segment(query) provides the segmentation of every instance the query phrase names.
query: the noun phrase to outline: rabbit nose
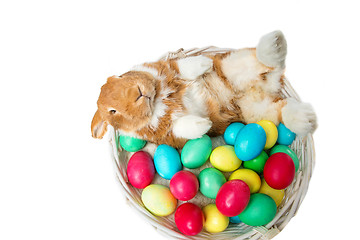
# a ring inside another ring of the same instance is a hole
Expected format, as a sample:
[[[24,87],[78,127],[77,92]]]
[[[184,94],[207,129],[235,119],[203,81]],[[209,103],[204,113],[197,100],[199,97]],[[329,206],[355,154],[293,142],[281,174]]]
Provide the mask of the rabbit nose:
[[[143,95],[140,88],[138,86],[138,90],[140,95],[136,98],[135,102],[139,100]]]
[[[141,98],[142,95],[143,96],[142,92],[139,86],[138,85],[138,90]]]
[[[151,97],[143,94],[139,86],[138,85],[138,90],[140,95],[138,97],[136,100],[136,101],[142,97],[148,98],[150,101]]]

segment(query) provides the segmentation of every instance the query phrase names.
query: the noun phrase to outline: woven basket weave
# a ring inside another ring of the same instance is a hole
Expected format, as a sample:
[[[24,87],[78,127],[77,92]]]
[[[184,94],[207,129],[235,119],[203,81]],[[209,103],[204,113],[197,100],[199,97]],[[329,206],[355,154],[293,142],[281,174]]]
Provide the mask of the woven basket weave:
[[[130,206],[140,213],[142,217],[155,227],[159,233],[164,235],[168,238],[175,239],[215,239],[219,240],[226,239],[242,240],[249,239],[253,240],[262,239],[271,239],[279,233],[287,224],[296,213],[306,194],[309,184],[315,162],[315,156],[313,139],[311,134],[302,138],[298,136],[290,147],[294,150],[298,157],[300,162],[299,169],[292,184],[286,189],[284,198],[278,209],[276,216],[271,222],[264,226],[258,227],[253,227],[242,224],[230,224],[228,228],[223,232],[214,234],[203,231],[199,234],[195,236],[185,236],[178,230],[172,218],[168,217],[158,217],[151,214],[144,206],[141,200],[141,190],[135,188],[129,183],[126,172],[128,160],[130,156],[124,149],[123,151],[118,143],[119,133],[110,127],[109,129],[110,135],[110,141],[112,157],[115,164],[115,170],[122,189]],[[181,49],[176,52],[170,52],[160,59],[179,58],[198,55],[205,53],[210,54],[222,53],[233,50],[234,49],[222,49],[214,47],[208,47],[199,49],[197,48],[185,51]],[[299,97],[286,79],[281,93],[286,97],[292,97],[300,101]]]

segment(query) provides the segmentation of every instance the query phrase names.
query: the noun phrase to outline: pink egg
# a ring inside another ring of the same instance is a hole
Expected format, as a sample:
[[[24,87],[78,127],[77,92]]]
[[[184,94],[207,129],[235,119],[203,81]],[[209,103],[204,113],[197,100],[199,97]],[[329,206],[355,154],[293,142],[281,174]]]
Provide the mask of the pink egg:
[[[265,165],[263,173],[264,174],[264,178],[267,184],[272,188],[279,190],[284,189],[289,186],[292,182],[294,178],[295,174],[295,166],[294,162],[291,157],[287,154],[279,152],[270,156]]]
[[[170,182],[170,189],[175,198],[182,201],[187,201],[193,198],[197,193],[199,189],[199,183],[197,177],[191,172],[184,170],[176,173],[172,178]]]
[[[196,205],[188,202],[183,204],[178,207],[176,211],[174,216],[176,225],[180,231],[181,232],[186,235],[192,236],[196,235],[202,231],[205,219],[204,220],[204,215],[201,209]]]
[[[239,215],[246,207],[249,202],[250,198],[250,190],[247,184],[241,180],[235,179],[227,182],[220,188],[216,197],[216,205],[219,211],[224,215],[229,217],[233,217]]]
[[[134,153],[129,160],[127,168],[127,175],[129,180],[131,184],[132,185],[136,188],[142,189],[150,185],[155,175],[155,169],[153,161],[151,157],[148,153],[141,151],[137,151],[139,152]]]

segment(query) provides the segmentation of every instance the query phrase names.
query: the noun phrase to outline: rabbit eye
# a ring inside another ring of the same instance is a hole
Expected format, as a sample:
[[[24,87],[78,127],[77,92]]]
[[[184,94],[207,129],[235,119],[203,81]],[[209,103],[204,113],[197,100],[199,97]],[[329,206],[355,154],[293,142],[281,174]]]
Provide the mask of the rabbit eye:
[[[111,114],[115,114],[116,112],[117,111],[113,109],[108,112]]]

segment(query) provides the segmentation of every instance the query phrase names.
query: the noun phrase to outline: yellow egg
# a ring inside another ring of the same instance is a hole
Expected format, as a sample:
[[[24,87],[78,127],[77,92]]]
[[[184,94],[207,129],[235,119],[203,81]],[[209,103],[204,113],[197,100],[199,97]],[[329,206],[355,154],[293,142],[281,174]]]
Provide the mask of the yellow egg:
[[[225,146],[220,146],[214,149],[211,154],[210,157],[210,161],[213,166],[221,171],[226,172],[230,172],[235,170],[239,168],[242,162],[236,155],[235,152],[234,147],[229,145],[223,145]]]
[[[226,216],[221,213],[220,212],[217,208],[215,204],[209,204],[203,208],[203,212],[205,217],[205,222],[204,226],[205,230],[211,233],[216,233],[224,231],[228,226],[229,224],[229,217]]]
[[[268,120],[262,120],[258,122],[257,122],[265,131],[267,139],[266,142],[264,149],[269,149],[274,146],[278,138],[278,131],[276,125],[272,122]]]
[[[248,169],[238,169],[237,171],[233,172],[230,176],[228,180],[239,179],[243,181],[249,186],[251,194],[256,193],[259,191],[261,184],[261,180],[259,176],[255,171]]]
[[[285,190],[284,189],[280,190],[277,190],[272,188],[268,185],[264,179],[262,179],[261,187],[260,188],[259,193],[262,193],[267,195],[271,197],[275,202],[278,207],[281,203],[283,199],[285,194]]]
[[[170,191],[170,189],[165,186],[156,184],[151,184],[144,189],[142,193],[141,198],[146,208],[152,213],[157,216],[167,216],[174,212],[176,208],[177,204],[177,201]]]

